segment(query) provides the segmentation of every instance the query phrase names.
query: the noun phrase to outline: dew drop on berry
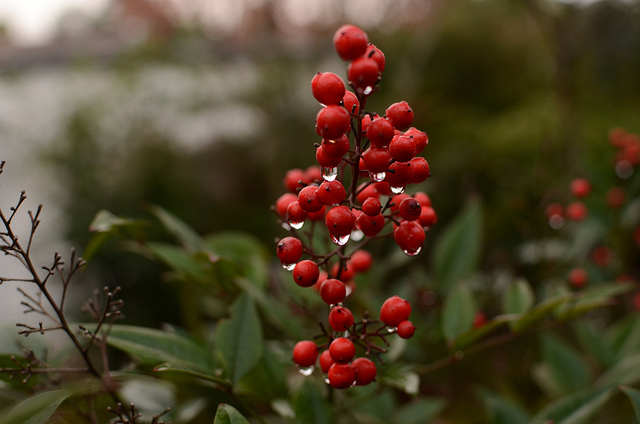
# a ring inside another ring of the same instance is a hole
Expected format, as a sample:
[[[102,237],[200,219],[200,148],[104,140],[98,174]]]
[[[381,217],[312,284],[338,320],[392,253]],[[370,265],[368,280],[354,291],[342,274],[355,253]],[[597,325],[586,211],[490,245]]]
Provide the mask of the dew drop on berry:
[[[330,382],[328,378],[329,377],[325,375],[324,380],[324,381],[326,384],[330,384]]]
[[[388,333],[392,333],[397,332],[397,327],[387,327],[387,331]]]
[[[296,264],[297,263],[285,264],[283,262],[282,266],[285,270],[290,271],[292,271],[294,268]]]
[[[304,221],[296,222],[292,221],[288,221],[289,225],[294,229],[299,229],[303,227],[304,223]]]
[[[364,237],[364,233],[360,230],[353,230],[351,234],[351,239],[355,241],[359,241],[363,239]]]
[[[313,372],[315,368],[315,366],[311,365],[313,366],[305,367],[298,367],[298,369],[299,373],[305,376],[310,376]]]
[[[373,88],[374,87],[368,86],[363,90],[363,93],[364,95],[368,95],[372,93],[373,89]]]
[[[347,244],[350,238],[350,234],[346,234],[348,235],[339,236],[331,235],[331,241],[335,244],[339,246],[343,246]]]
[[[330,182],[335,180],[337,176],[338,172],[338,168],[336,167],[323,167],[322,170],[322,178],[326,181]]]
[[[340,302],[336,304],[330,304],[329,306],[329,310],[333,309],[335,307],[339,306],[343,306],[343,304],[344,303]]]
[[[369,174],[370,178],[376,182],[383,182],[386,176],[386,172],[375,173],[371,173],[371,171]]]
[[[422,249],[422,247],[418,247],[417,249],[413,249],[409,250],[410,249],[404,250],[401,251],[405,254],[405,255],[413,257],[418,255]]]
[[[405,188],[406,187],[395,187],[391,186],[390,189],[393,194],[400,194],[404,192]]]

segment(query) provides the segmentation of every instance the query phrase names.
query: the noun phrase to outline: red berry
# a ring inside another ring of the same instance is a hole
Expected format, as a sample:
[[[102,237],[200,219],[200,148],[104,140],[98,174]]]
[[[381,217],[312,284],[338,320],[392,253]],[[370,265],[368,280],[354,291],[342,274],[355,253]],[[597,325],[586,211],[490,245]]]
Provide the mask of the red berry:
[[[317,283],[319,276],[319,269],[316,263],[311,260],[304,260],[297,263],[293,269],[292,275],[294,280],[299,286],[304,287],[310,287]]]
[[[369,172],[377,174],[378,173],[386,172],[389,166],[391,159],[388,149],[385,147],[380,147],[373,145],[368,148],[363,154],[362,156],[366,166],[366,168]]]
[[[349,262],[343,262],[341,266],[340,263],[334,263],[331,269],[331,275],[335,278],[340,280],[344,282],[348,281],[354,278],[355,274],[355,271]]]
[[[375,363],[369,359],[364,357],[361,357],[354,360],[351,365],[355,372],[355,381],[356,385],[362,386],[367,385],[375,380],[377,373],[377,369]]]
[[[430,206],[423,206],[421,209],[421,213],[418,220],[420,224],[424,227],[430,227],[437,223],[438,218],[435,209]]]
[[[606,194],[606,201],[608,206],[612,209],[618,209],[624,204],[626,195],[625,190],[621,187],[612,187]]]
[[[361,130],[366,133],[367,130],[372,121],[377,115],[373,116],[370,114],[365,114],[361,121]]]
[[[410,197],[410,196],[405,193],[401,193],[401,194],[394,195],[391,200],[391,204],[390,208],[392,212],[398,212],[399,208],[399,206],[403,200],[404,200]]]
[[[418,201],[414,198],[409,197],[405,199],[400,203],[399,208],[399,213],[401,218],[408,221],[415,221],[420,217],[422,210],[421,206]]]
[[[347,68],[347,76],[352,85],[359,91],[365,91],[369,88],[372,88],[377,83],[380,76],[380,71],[377,63],[375,60],[363,57],[361,57],[352,61]]]
[[[416,155],[422,152],[428,143],[428,138],[427,134],[413,127],[404,132],[405,137],[406,136],[412,137],[415,143],[416,147]]]
[[[571,182],[570,187],[572,193],[574,197],[578,198],[582,198],[586,197],[590,194],[592,186],[590,182],[584,178],[576,178]]]
[[[287,211],[290,204],[298,199],[298,196],[292,193],[285,193],[276,200],[275,206],[275,210],[279,217],[283,219],[287,219]]]
[[[401,322],[397,325],[397,335],[404,339],[408,339],[412,337],[414,334],[416,328],[411,321],[406,320]]]
[[[411,305],[407,300],[403,299],[396,295],[387,299],[383,304],[380,311],[380,320],[389,326],[394,327],[404,321],[408,320],[411,310]]]
[[[301,208],[299,203],[297,200],[291,203],[290,203],[287,209],[287,219],[290,224],[296,225],[304,222],[308,215],[308,212],[307,212]]]
[[[285,237],[278,243],[277,248],[277,255],[283,265],[293,265],[299,260],[302,255],[303,251],[303,247],[302,242],[298,239],[294,237]]]
[[[305,171],[306,181],[310,184],[316,181],[321,181],[323,180],[322,176],[322,172],[320,167],[316,165],[310,165]]]
[[[413,174],[412,183],[416,184],[420,183],[424,181],[430,177],[430,168],[428,162],[422,157],[414,157],[410,162],[413,170]]]
[[[303,170],[298,168],[294,168],[286,172],[285,176],[283,180],[283,185],[287,191],[293,193],[297,193],[297,190],[307,184],[306,175]],[[302,180],[303,184],[298,183]]]
[[[298,202],[301,208],[305,211],[309,213],[316,212],[320,210],[324,205],[319,201],[317,193],[318,187],[313,185],[309,185],[301,190],[298,195]]]
[[[575,221],[581,221],[585,219],[588,214],[588,210],[585,204],[579,201],[575,201],[566,206],[566,215],[568,219]]]
[[[356,250],[351,256],[350,263],[356,273],[363,273],[369,271],[373,263],[373,257],[368,251],[364,250]]]
[[[328,72],[323,73],[317,73],[312,80],[311,85],[312,89],[312,93],[315,99],[322,104],[327,105],[338,105],[343,99],[345,92],[345,85],[343,80],[338,75]]]
[[[402,250],[405,253],[412,256],[419,253],[425,239],[425,233],[422,226],[414,221],[403,221],[394,231],[394,239],[396,243]]]
[[[385,176],[385,180],[389,185],[391,187],[399,188],[404,187],[412,182],[413,178],[413,169],[410,162],[399,162],[397,161],[390,164],[388,168],[388,171]]]
[[[550,218],[554,216],[558,216],[563,217],[564,215],[564,209],[562,205],[558,203],[551,203],[546,207],[545,212],[547,218]]]
[[[414,117],[413,111],[406,101],[402,101],[393,104],[387,108],[385,114],[387,118],[391,121],[396,129],[400,130],[404,130],[410,127]]]
[[[383,181],[381,182],[377,182],[374,184],[377,191],[380,195],[390,196],[392,194],[391,189],[388,183]]]
[[[419,202],[422,207],[431,206],[432,204],[430,197],[425,193],[423,192],[417,192],[412,196]]]
[[[360,105],[356,95],[352,92],[347,90],[343,97],[343,103],[346,110],[351,114],[355,116],[359,115]]]
[[[319,111],[316,117],[316,125],[319,135],[326,139],[335,139],[340,137],[348,131],[349,132],[351,120],[350,115],[344,107],[336,105],[328,105]]]
[[[350,364],[344,364],[334,363],[329,369],[327,376],[330,385],[335,388],[341,389],[345,389],[350,387],[354,384],[355,380],[355,372],[353,368]]]
[[[325,220],[329,233],[334,236],[344,236],[350,234],[355,224],[355,216],[347,206],[335,206],[328,211]]]
[[[383,72],[386,64],[385,54],[373,44],[369,43],[363,57],[366,57],[375,60],[378,65],[380,72]]]
[[[336,31],[333,37],[333,42],[335,50],[342,59],[346,61],[352,60],[360,57],[366,52],[368,45],[368,38],[366,33],[361,29],[353,25],[344,25]]]
[[[362,212],[370,216],[375,216],[381,213],[382,207],[380,200],[376,197],[368,197],[362,204],[361,208]]]
[[[405,136],[399,136],[393,138],[389,145],[389,151],[392,158],[397,161],[406,162],[412,160],[416,155],[416,148],[415,143],[411,137]]]
[[[343,364],[349,363],[353,359],[355,355],[355,347],[352,341],[344,337],[340,337],[333,340],[329,347],[329,351],[332,358],[336,363]]]
[[[331,309],[328,319],[330,325],[332,329],[336,331],[341,332],[348,330],[353,324],[354,320],[353,316],[350,310],[342,306],[336,306]]]
[[[487,319],[485,315],[482,311],[477,311],[473,319],[473,328],[476,329],[482,328],[487,323]]]
[[[359,203],[363,204],[367,199],[372,197],[374,198],[378,198],[380,194],[378,192],[375,186],[371,184],[367,185],[364,183],[358,187],[357,192],[356,199]]]
[[[346,296],[346,289],[345,285],[341,281],[337,279],[329,278],[322,282],[320,289],[320,295],[324,302],[331,305],[334,304],[338,304],[342,302]]]
[[[349,137],[344,134],[339,138],[332,140],[322,139],[322,147],[326,155],[334,157],[341,158],[348,152],[350,145]]]
[[[385,224],[385,220],[382,214],[371,216],[364,213],[358,217],[357,222],[358,227],[366,237],[372,237],[376,235],[381,231]]]
[[[568,278],[569,283],[572,287],[576,288],[580,288],[586,285],[588,281],[588,274],[585,269],[581,268],[575,268],[570,271]]]
[[[322,144],[316,149],[316,160],[321,167],[326,168],[333,168],[338,166],[342,162],[342,157],[338,157],[327,155],[324,148],[326,145]]]
[[[321,369],[324,374],[328,373],[328,372],[330,368],[335,362],[331,357],[331,356],[328,349],[323,351],[320,355],[319,361]]]
[[[312,221],[320,221],[324,220],[325,217],[326,207],[323,205],[321,209],[318,211],[309,213],[307,219],[308,219]]]
[[[299,366],[303,368],[311,367],[315,364],[318,356],[318,348],[316,344],[312,341],[300,341],[294,346],[293,353],[293,361]]]
[[[372,145],[379,146],[387,146],[392,140],[394,136],[394,128],[392,123],[387,119],[381,117],[377,117],[371,121],[371,123],[367,126],[366,135]]]
[[[605,246],[597,246],[591,253],[591,258],[593,262],[597,265],[601,267],[607,266],[611,261],[613,257],[613,253],[609,247]]]
[[[317,190],[317,194],[318,198],[323,204],[328,205],[336,205],[341,203],[345,198],[345,189],[342,183],[337,180],[332,181],[324,181]]]

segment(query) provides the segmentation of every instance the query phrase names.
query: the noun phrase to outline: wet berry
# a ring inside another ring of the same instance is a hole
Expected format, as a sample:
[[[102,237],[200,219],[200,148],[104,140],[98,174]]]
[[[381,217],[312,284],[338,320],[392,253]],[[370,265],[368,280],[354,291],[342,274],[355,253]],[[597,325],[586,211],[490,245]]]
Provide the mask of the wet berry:
[[[357,225],[364,235],[368,237],[372,237],[378,234],[383,228],[385,224],[385,220],[382,214],[379,214],[374,216],[370,216],[363,213],[363,214],[358,217],[357,221]]]
[[[372,216],[379,215],[382,210],[382,206],[380,201],[378,197],[368,197],[362,204],[361,211],[367,215]]]
[[[373,264],[373,259],[372,254],[365,250],[357,250],[352,254],[349,262],[353,268],[355,272],[360,273],[368,272]]]
[[[277,255],[283,265],[287,265],[296,263],[302,255],[303,251],[303,246],[300,240],[294,237],[288,237],[281,239],[277,246]]]
[[[403,252],[409,255],[415,255],[421,250],[425,237],[425,233],[423,227],[415,221],[403,221],[394,231],[394,239],[397,245],[401,248]]]
[[[283,219],[287,219],[287,212],[289,205],[293,202],[298,200],[298,196],[292,193],[285,193],[279,197],[276,201],[275,206],[275,210],[279,217]]]
[[[424,181],[430,177],[430,168],[428,162],[422,157],[414,157],[410,162],[413,170],[413,174],[412,183],[416,184],[420,183]]]
[[[397,332],[398,336],[404,339],[408,339],[412,337],[414,334],[416,328],[412,322],[407,320],[400,322],[397,326]]]
[[[338,304],[342,302],[346,296],[346,289],[345,285],[341,281],[337,279],[330,278],[321,283],[320,290],[320,295],[324,302],[331,305],[334,304]]]
[[[305,187],[299,192],[298,197],[298,202],[301,208],[305,211],[309,213],[316,212],[320,210],[324,205],[320,201],[317,194],[318,187],[310,185],[310,186]]]
[[[319,111],[316,117],[316,125],[319,135],[325,139],[335,139],[340,137],[350,129],[350,115],[344,107],[336,105],[328,105]]]
[[[363,57],[365,57],[375,60],[378,65],[380,72],[384,71],[386,64],[386,59],[384,53],[373,44],[369,43]]]
[[[344,25],[336,31],[333,37],[333,42],[335,50],[342,59],[346,61],[353,60],[360,57],[366,52],[368,45],[368,38],[366,33],[361,29],[353,25]]]
[[[350,145],[349,137],[344,134],[339,138],[332,140],[322,139],[322,147],[326,155],[341,158],[348,152]]]
[[[397,161],[406,162],[412,160],[416,155],[416,148],[415,143],[411,137],[405,136],[399,136],[393,138],[389,145],[389,152],[392,158]]]
[[[292,275],[294,280],[299,286],[304,287],[310,287],[316,284],[318,280],[319,276],[319,269],[316,263],[311,260],[304,260],[297,262],[293,270]]]
[[[353,325],[354,321],[353,315],[349,309],[342,306],[337,306],[332,308],[329,314],[328,320],[331,327],[334,331],[342,332],[347,330]]]
[[[400,203],[399,208],[399,214],[402,219],[409,221],[415,221],[420,217],[422,209],[420,203],[414,198],[410,197],[405,199]]]
[[[352,341],[344,337],[340,337],[333,340],[329,347],[329,351],[332,358],[336,363],[343,364],[349,363],[354,358],[355,354],[355,347]]]
[[[293,362],[297,364],[299,367],[306,368],[315,365],[318,355],[318,349],[317,345],[313,341],[299,341],[294,347],[293,352]]]
[[[380,76],[380,71],[377,63],[375,60],[364,57],[353,60],[348,66],[347,73],[348,78],[352,85],[358,90],[363,92],[375,86]]]
[[[319,362],[321,369],[324,374],[327,374],[330,368],[335,362],[331,357],[331,356],[328,349],[325,349],[320,355]]]
[[[379,117],[372,120],[368,126],[366,131],[366,135],[372,145],[379,146],[387,146],[392,140],[394,136],[394,128],[392,123],[387,119]]]
[[[353,368],[350,364],[344,364],[334,363],[329,369],[327,376],[330,385],[335,388],[341,389],[345,389],[351,387],[355,382],[355,372]]]
[[[396,295],[389,298],[382,305],[380,312],[380,320],[390,327],[395,327],[402,322],[408,320],[411,310],[411,305],[407,300],[403,299]]]
[[[344,236],[350,234],[355,224],[355,216],[347,206],[335,206],[327,212],[325,220],[327,228],[330,234],[334,236]]]
[[[311,85],[313,97],[322,104],[327,105],[338,105],[343,99],[345,92],[345,85],[343,80],[338,75],[328,72],[323,73],[317,73],[312,80]]]
[[[298,168],[294,168],[286,172],[285,176],[283,180],[283,184],[286,190],[291,193],[297,193],[298,189],[302,187],[308,183],[306,174],[303,170]],[[302,184],[299,184],[301,180]]]
[[[386,147],[370,146],[363,154],[363,159],[365,163],[367,170],[372,173],[379,173],[386,172],[389,166],[391,159],[388,149]]]
[[[393,104],[386,109],[385,115],[393,124],[396,129],[400,130],[404,130],[410,127],[413,121],[414,115],[413,111],[406,101],[402,101]]]
[[[332,181],[324,181],[319,187],[317,191],[317,195],[320,202],[326,205],[336,205],[341,203],[345,198],[345,189],[342,183],[337,180]]]
[[[361,386],[367,385],[374,381],[377,374],[377,369],[375,363],[369,359],[364,357],[361,357],[354,360],[351,365],[355,372],[355,384]]]

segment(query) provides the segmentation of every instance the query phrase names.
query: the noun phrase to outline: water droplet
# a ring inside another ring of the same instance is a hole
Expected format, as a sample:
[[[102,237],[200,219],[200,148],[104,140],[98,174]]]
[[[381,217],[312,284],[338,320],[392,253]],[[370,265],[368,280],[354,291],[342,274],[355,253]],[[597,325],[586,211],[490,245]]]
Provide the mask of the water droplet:
[[[386,172],[374,173],[369,172],[369,176],[376,182],[383,182],[386,176]]]
[[[330,384],[330,382],[327,376],[325,374],[324,381],[326,384]]]
[[[423,247],[419,247],[416,249],[409,250],[411,249],[409,249],[403,250],[403,253],[408,256],[417,256],[420,252],[422,248]]]
[[[390,189],[393,194],[400,194],[404,192],[405,188],[406,187],[395,187],[391,186]]]
[[[322,176],[324,180],[330,182],[335,180],[337,176],[338,172],[338,168],[337,167],[329,168],[323,167],[322,170]]]
[[[351,239],[355,241],[359,241],[363,239],[364,237],[364,233],[360,230],[353,230],[351,234]]]
[[[298,371],[301,372],[299,373],[305,376],[308,376],[312,374],[315,368],[313,365],[309,367],[298,367]]]
[[[291,229],[291,227],[288,222],[282,222],[282,226],[286,231],[290,231]]]
[[[633,174],[633,166],[629,161],[625,160],[620,160],[622,161],[617,162],[615,168],[615,172],[618,177],[622,179],[626,179],[630,178]]]
[[[560,215],[555,214],[557,215],[554,215],[550,216],[548,221],[549,225],[552,229],[557,230],[563,227],[564,223],[564,218]]]
[[[339,306],[343,306],[343,304],[344,303],[340,302],[336,304],[330,304],[329,307],[330,310],[334,308],[335,307]]]
[[[289,221],[289,225],[294,229],[299,229],[303,227],[304,223],[304,221],[297,222]]]
[[[331,241],[335,244],[339,246],[344,246],[348,242],[350,238],[350,234],[346,234],[348,235],[341,236],[337,236],[331,235]]]
[[[349,296],[352,292],[353,290],[350,285],[345,285],[346,292],[345,297]]]
[[[296,264],[296,263],[287,264],[283,263],[282,263],[282,267],[286,270],[288,271],[292,271],[294,268]]]
[[[392,333],[396,332],[397,331],[397,327],[387,327],[387,332]]]
[[[363,93],[364,95],[368,95],[372,93],[373,89],[373,88],[374,87],[368,86],[363,90]]]

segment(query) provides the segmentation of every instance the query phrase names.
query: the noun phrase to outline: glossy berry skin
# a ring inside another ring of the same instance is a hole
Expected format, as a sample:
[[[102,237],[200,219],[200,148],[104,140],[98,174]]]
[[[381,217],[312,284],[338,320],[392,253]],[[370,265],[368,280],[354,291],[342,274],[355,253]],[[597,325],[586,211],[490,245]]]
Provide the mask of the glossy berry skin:
[[[355,355],[355,347],[352,341],[344,337],[340,337],[333,340],[329,347],[329,351],[332,358],[336,363],[343,364],[349,363],[353,359]]]
[[[415,193],[414,193],[413,197],[419,202],[422,207],[428,207],[432,206],[432,203],[430,197],[425,193],[420,191]]]
[[[316,125],[318,134],[325,139],[335,139],[340,137],[350,129],[350,115],[344,107],[336,105],[328,105],[320,110],[316,116]]]
[[[355,277],[355,271],[349,261],[341,264],[335,262],[331,269],[331,275],[335,278],[341,281],[345,282],[350,280]]]
[[[386,172],[389,166],[391,159],[388,149],[386,147],[370,146],[363,154],[363,159],[367,170],[372,173],[377,173]]]
[[[354,227],[356,220],[355,216],[347,206],[335,206],[328,211],[326,215],[325,222],[329,233],[334,236],[344,236],[350,234]]]
[[[344,25],[336,31],[333,37],[333,44],[336,51],[341,58],[346,61],[353,60],[362,56],[366,52],[368,45],[368,38],[366,33],[361,29],[353,25]]]
[[[424,181],[430,177],[430,168],[428,162],[422,157],[416,157],[411,160],[411,166],[413,170],[413,174],[412,183],[416,184],[420,183]]]
[[[389,145],[389,152],[392,158],[397,161],[406,162],[412,160],[416,155],[416,148],[415,143],[411,137],[405,136],[399,136],[393,138]]]
[[[581,221],[585,219],[588,214],[588,209],[584,203],[577,201],[571,203],[566,207],[565,212],[567,218],[573,221]]]
[[[345,108],[350,114],[354,116],[358,116],[360,109],[360,104],[356,96],[353,92],[346,90],[342,100]]]
[[[412,127],[404,132],[405,137],[406,136],[412,137],[416,146],[416,154],[420,154],[424,150],[428,143],[428,138],[427,134],[413,127]]]
[[[393,104],[386,109],[385,115],[393,124],[396,129],[400,130],[404,130],[410,127],[413,121],[414,115],[413,111],[409,105],[406,101],[402,101]]]
[[[311,85],[313,97],[322,104],[327,105],[338,105],[343,99],[345,92],[345,85],[343,80],[338,75],[328,72],[323,73],[317,73],[312,80]]]
[[[299,341],[294,347],[293,352],[293,360],[299,367],[306,368],[315,365],[318,355],[318,348],[316,344],[312,341]]]
[[[285,176],[283,180],[283,184],[286,190],[291,193],[297,193],[297,190],[302,187],[306,184],[308,184],[307,177],[304,170],[298,168],[294,168],[286,172]],[[298,182],[303,181],[303,186]]]
[[[388,145],[392,140],[394,136],[394,128],[392,123],[387,119],[381,117],[377,117],[371,121],[371,123],[367,126],[366,135],[372,145],[379,146],[383,147]]]
[[[409,195],[405,193],[401,193],[393,196],[392,199],[391,207],[390,208],[393,213],[398,212],[399,208],[399,206],[403,200],[404,200],[410,197]]]
[[[326,155],[341,158],[348,152],[350,146],[350,142],[348,136],[342,135],[341,137],[334,140],[330,140],[322,139],[322,147]]]
[[[408,320],[411,310],[411,305],[407,300],[403,299],[396,295],[389,298],[382,305],[380,312],[380,320],[390,327],[395,327],[402,322]]]
[[[414,335],[415,329],[416,328],[411,321],[406,320],[401,322],[397,325],[397,332],[398,336],[404,339],[408,339],[412,337]]]
[[[342,157],[331,156],[326,153],[324,144],[321,144],[316,150],[316,160],[321,167],[326,168],[333,168],[338,166],[342,162]]]
[[[363,184],[357,188],[357,192],[356,199],[359,203],[363,204],[367,199],[372,197],[375,198],[379,198],[380,194],[374,185],[367,185],[367,187]]]
[[[423,227],[415,221],[403,221],[394,231],[394,239],[403,252],[411,254],[419,250],[422,246],[425,239],[425,233]]]
[[[381,213],[382,209],[381,203],[378,197],[370,197],[362,203],[361,211],[369,216],[375,216]]]
[[[369,359],[364,357],[361,357],[354,360],[351,364],[355,372],[355,381],[356,385],[361,386],[367,385],[374,381],[377,374],[377,369],[375,363]]]
[[[365,57],[375,60],[378,65],[380,72],[384,71],[386,63],[386,59],[384,53],[373,44],[369,43],[363,57]]]
[[[438,218],[435,209],[430,206],[423,206],[421,209],[421,213],[418,222],[424,227],[428,228],[433,226],[437,222]]]
[[[586,270],[582,268],[575,268],[570,271],[568,277],[568,281],[571,286],[576,289],[584,287],[587,283],[589,278],[588,279],[588,274]]]
[[[317,195],[320,202],[326,205],[336,205],[341,203],[345,198],[345,189],[342,183],[337,180],[332,181],[324,181],[319,187],[317,191]]]
[[[579,198],[583,198],[587,197],[590,193],[592,188],[590,182],[584,178],[577,178],[572,181],[570,185],[570,189],[574,197]]]
[[[329,278],[322,282],[320,286],[320,296],[324,302],[330,305],[338,304],[342,302],[346,296],[346,289],[345,285],[341,281],[337,279]]]
[[[330,385],[335,388],[341,389],[345,389],[350,387],[354,384],[355,380],[355,372],[353,368],[350,364],[344,364],[334,363],[329,369],[327,376]]]
[[[373,86],[377,83],[380,76],[380,71],[377,63],[375,60],[363,57],[361,57],[352,61],[349,65],[347,71],[347,76],[352,85],[358,90],[361,91]]]
[[[358,227],[363,233],[366,237],[372,237],[378,234],[383,228],[385,224],[385,220],[382,214],[379,214],[375,216],[370,216],[363,213],[363,214],[359,216],[356,222]]]
[[[420,217],[422,210],[421,206],[415,198],[410,197],[405,199],[400,203],[398,211],[401,218],[407,221],[415,221]]]
[[[296,283],[301,287],[310,287],[316,284],[318,280],[319,276],[319,269],[316,263],[311,260],[304,260],[296,263],[292,273],[293,278]]]
[[[291,223],[297,223],[304,222],[308,215],[308,212],[307,212],[301,208],[299,203],[297,200],[289,204],[287,208],[287,220]]]
[[[303,246],[300,240],[294,237],[288,237],[281,239],[277,246],[277,254],[282,264],[293,264],[297,262],[302,255],[303,251]]]
[[[397,161],[390,164],[387,173],[385,177],[385,181],[392,187],[405,187],[412,182],[413,178],[413,169],[410,162],[399,162]]]
[[[305,211],[309,213],[316,212],[320,210],[324,205],[319,201],[317,191],[318,187],[312,185],[305,187],[299,192],[298,197],[298,202],[301,208]]]
[[[372,254],[365,250],[357,250],[352,254],[349,262],[353,268],[356,273],[363,273],[369,271],[373,263],[373,259]]]
[[[293,202],[297,201],[298,196],[292,193],[285,193],[279,197],[276,201],[275,206],[275,210],[279,217],[283,219],[287,219],[287,212],[289,205]]]
[[[329,314],[328,321],[331,327],[335,331],[342,332],[347,330],[353,325],[354,321],[353,315],[349,309],[342,306],[336,306],[331,309]]]
[[[324,374],[327,374],[330,368],[335,362],[331,357],[331,356],[328,349],[323,351],[320,355],[319,362],[321,369]]]

